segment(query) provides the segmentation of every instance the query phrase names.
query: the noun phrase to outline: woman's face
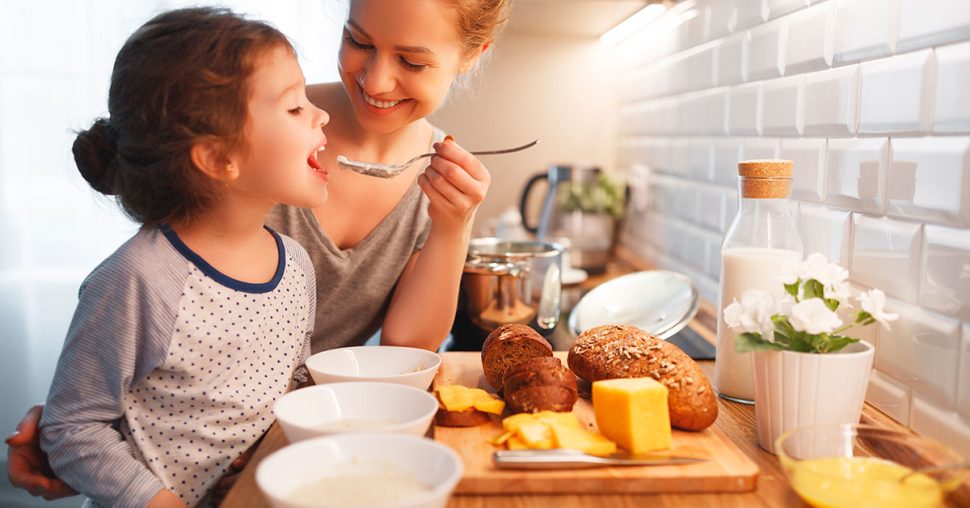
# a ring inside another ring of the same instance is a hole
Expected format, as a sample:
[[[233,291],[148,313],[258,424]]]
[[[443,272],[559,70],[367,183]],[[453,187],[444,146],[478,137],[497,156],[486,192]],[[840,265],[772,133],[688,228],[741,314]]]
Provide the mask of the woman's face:
[[[339,69],[342,81],[361,125],[371,132],[390,133],[431,114],[442,104],[455,77],[475,62],[464,58],[456,27],[457,17],[453,7],[443,0],[352,0],[349,17],[345,25],[339,56]]]

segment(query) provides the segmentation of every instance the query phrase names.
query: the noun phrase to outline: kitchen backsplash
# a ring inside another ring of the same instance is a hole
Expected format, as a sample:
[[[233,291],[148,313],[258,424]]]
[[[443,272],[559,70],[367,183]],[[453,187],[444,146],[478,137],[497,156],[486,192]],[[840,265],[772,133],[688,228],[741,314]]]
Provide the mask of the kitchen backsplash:
[[[717,304],[720,242],[737,209],[736,163],[742,159],[779,158],[794,160],[793,205],[806,253],[818,251],[848,267],[856,288],[879,287],[890,297],[888,308],[901,315],[890,331],[869,327],[864,336],[878,346],[868,400],[914,430],[937,438],[970,456],[970,3],[966,0],[734,0],[684,2],[651,26],[620,43],[615,54],[618,73],[618,164],[627,170],[635,191],[621,242],[659,265],[687,273],[696,281],[705,299]]]

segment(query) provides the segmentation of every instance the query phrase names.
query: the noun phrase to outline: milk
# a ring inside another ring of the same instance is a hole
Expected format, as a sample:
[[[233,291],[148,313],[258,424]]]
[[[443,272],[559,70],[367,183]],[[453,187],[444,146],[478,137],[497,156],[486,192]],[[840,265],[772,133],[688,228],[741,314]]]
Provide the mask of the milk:
[[[754,389],[750,353],[737,354],[734,349],[734,340],[737,334],[724,323],[723,309],[736,299],[740,301],[744,292],[750,289],[762,289],[781,297],[784,290],[781,282],[777,279],[784,265],[801,261],[801,253],[793,250],[764,248],[735,247],[722,250],[720,289],[720,307],[718,311],[717,345],[714,383],[721,396],[744,401],[754,401]]]

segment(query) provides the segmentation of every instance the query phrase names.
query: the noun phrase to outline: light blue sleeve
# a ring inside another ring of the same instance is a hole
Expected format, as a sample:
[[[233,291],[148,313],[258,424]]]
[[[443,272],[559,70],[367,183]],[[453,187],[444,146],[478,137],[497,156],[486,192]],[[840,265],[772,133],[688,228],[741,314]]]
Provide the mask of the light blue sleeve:
[[[184,282],[188,273],[186,263],[156,230],[143,229],[91,273],[80,288],[78,305],[64,343],[41,422],[41,445],[58,477],[102,506],[142,507],[165,486],[132,452],[116,425],[125,413],[124,398],[131,386],[163,363],[169,346]]]

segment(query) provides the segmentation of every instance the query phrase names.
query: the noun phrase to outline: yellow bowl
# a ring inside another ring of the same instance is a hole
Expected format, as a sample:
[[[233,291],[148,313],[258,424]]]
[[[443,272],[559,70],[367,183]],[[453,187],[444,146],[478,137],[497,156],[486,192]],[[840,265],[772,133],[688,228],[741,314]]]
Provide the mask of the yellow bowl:
[[[958,454],[932,439],[906,432],[859,424],[833,424],[798,428],[785,433],[778,438],[775,448],[784,471],[794,490],[808,503],[816,507],[881,508],[916,508],[941,506],[945,496],[962,482],[966,473],[962,471],[948,471],[940,473],[913,475],[900,483],[901,476],[915,469],[953,463],[962,459]]]

